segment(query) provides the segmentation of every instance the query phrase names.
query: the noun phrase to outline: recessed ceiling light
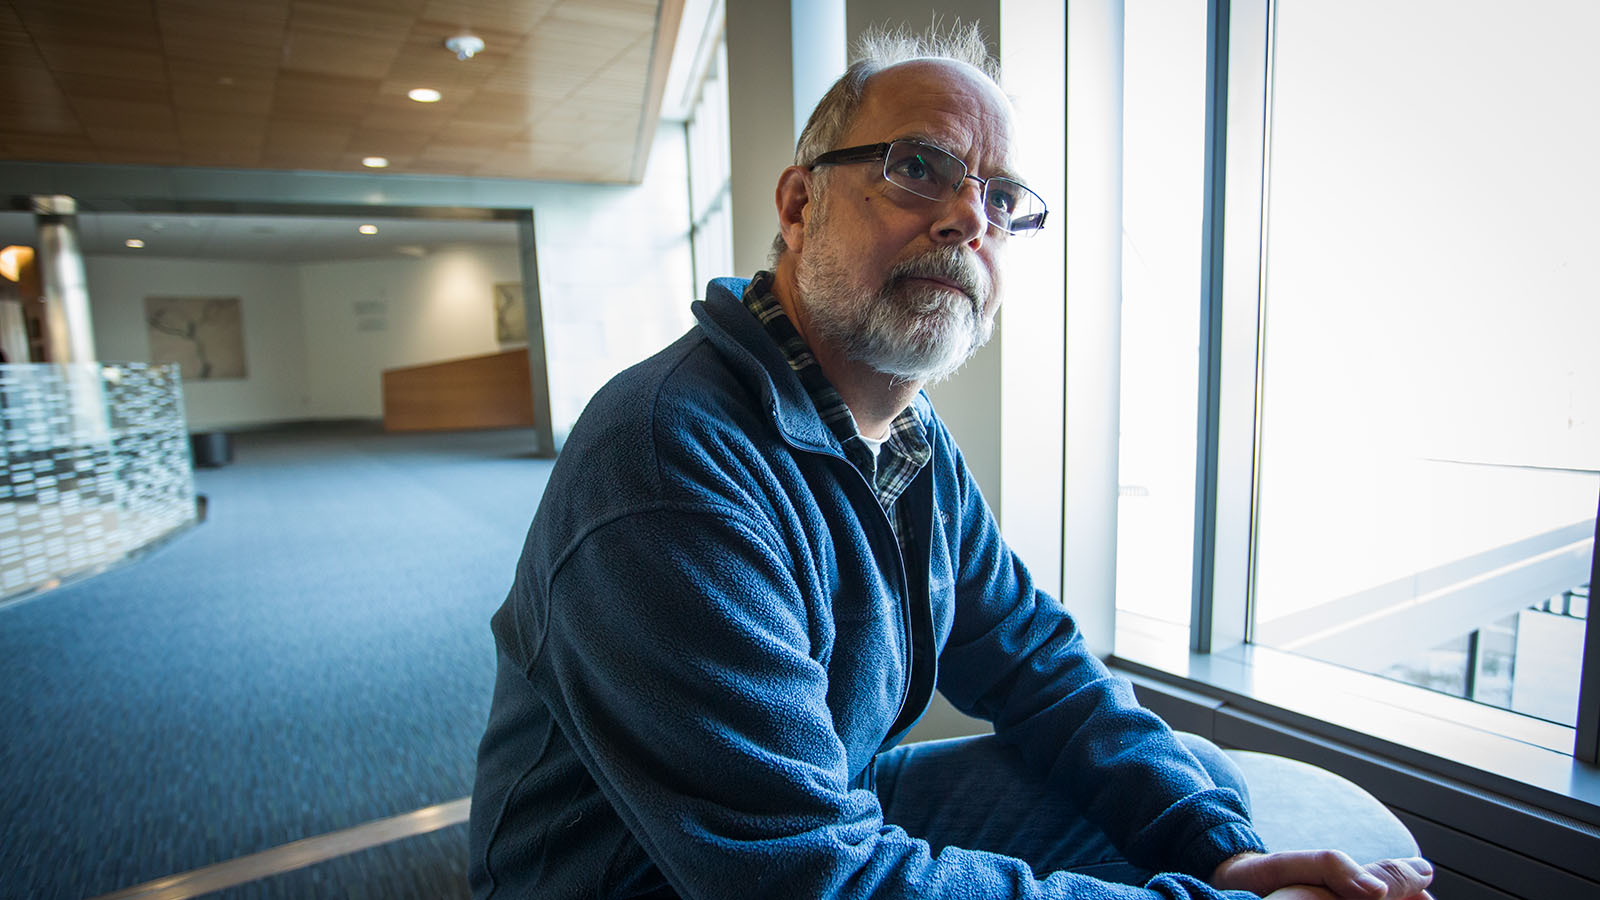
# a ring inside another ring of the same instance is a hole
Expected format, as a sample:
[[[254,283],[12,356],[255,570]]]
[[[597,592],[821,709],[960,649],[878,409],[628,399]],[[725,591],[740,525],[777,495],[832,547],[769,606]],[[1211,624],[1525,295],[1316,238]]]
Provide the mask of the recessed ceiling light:
[[[439,101],[442,95],[439,91],[431,88],[416,88],[408,91],[408,97],[414,101],[422,103],[431,103]]]
[[[362,234],[367,235],[373,235],[378,233],[378,226],[371,224],[364,224],[358,227],[358,231]]]
[[[370,156],[361,160],[364,166],[372,168],[383,168],[389,165],[387,158],[379,156]]]
[[[135,238],[130,238],[125,241],[125,246],[136,249],[145,247],[145,243],[143,240]]]

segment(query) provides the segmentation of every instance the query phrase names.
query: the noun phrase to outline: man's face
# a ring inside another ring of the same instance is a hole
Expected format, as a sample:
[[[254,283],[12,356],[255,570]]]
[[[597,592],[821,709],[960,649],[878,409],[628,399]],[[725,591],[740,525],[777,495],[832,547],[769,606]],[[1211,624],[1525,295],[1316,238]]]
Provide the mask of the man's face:
[[[936,381],[954,372],[990,337],[999,303],[998,256],[1008,235],[987,223],[977,182],[968,180],[954,198],[938,201],[919,197],[884,180],[880,163],[821,168],[812,174],[814,190],[805,212],[804,240],[796,267],[797,293],[812,337],[881,372],[914,382]],[[855,121],[839,143],[842,148],[908,138],[939,146],[965,162],[970,172],[982,177],[1011,172],[1011,124],[1010,105],[989,79],[967,66],[945,61],[923,60],[891,67],[872,78]]]

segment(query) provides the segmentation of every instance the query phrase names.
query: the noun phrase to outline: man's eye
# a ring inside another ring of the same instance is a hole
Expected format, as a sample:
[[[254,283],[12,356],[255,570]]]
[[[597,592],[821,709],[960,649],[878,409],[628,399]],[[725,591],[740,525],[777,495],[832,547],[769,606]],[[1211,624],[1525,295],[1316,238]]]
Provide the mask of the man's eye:
[[[1014,212],[1017,206],[1017,197],[1014,191],[992,186],[988,189],[989,205],[1008,213]]]
[[[895,164],[893,171],[906,178],[918,181],[930,181],[935,180],[935,174],[932,168],[919,156],[911,156],[901,160]]]

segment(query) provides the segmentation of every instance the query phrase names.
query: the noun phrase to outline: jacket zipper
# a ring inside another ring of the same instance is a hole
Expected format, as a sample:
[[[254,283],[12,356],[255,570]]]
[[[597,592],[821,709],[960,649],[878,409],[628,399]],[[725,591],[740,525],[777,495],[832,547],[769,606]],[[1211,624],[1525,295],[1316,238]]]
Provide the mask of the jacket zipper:
[[[906,569],[904,553],[889,517],[889,512],[879,502],[875,491],[856,467],[843,457],[837,457],[847,464],[862,487],[866,489],[877,515],[877,522],[887,531],[894,553],[898,578],[898,603],[904,650],[902,657],[902,674],[903,686],[897,706],[886,732],[880,739],[878,750],[874,754],[874,758],[883,751],[883,743],[896,732],[913,688],[915,637],[913,633],[909,579]]]
[[[841,454],[798,446],[780,426],[779,433],[793,449],[816,454],[842,463],[849,468],[858,484],[866,490],[872,506],[877,512],[876,520],[888,534],[895,556],[898,579],[898,603],[904,651],[901,658],[903,686],[897,706],[886,733],[880,738],[878,750],[874,752],[873,758],[883,751],[883,742],[896,733],[900,718],[906,707],[913,687],[914,659],[914,636],[912,632],[909,586],[904,554],[889,518],[889,514],[878,501],[874,490],[854,464]]]

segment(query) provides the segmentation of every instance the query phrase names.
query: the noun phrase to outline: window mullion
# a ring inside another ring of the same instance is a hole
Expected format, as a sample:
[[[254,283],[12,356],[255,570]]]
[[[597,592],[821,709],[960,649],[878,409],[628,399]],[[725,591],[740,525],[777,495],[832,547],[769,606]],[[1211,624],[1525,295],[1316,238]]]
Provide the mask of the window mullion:
[[[1264,152],[1267,146],[1268,0],[1208,0],[1208,25],[1205,174],[1202,238],[1201,313],[1195,544],[1191,618],[1191,648],[1200,653],[1217,652],[1243,644],[1247,635],[1254,500],[1258,368],[1258,329],[1261,292]]]
[[[1214,580],[1220,399],[1221,326],[1222,322],[1223,226],[1225,214],[1226,132],[1229,0],[1207,0],[1206,94],[1200,312],[1199,377],[1192,605],[1191,610],[1191,648],[1198,653],[1212,652],[1216,635]]]

